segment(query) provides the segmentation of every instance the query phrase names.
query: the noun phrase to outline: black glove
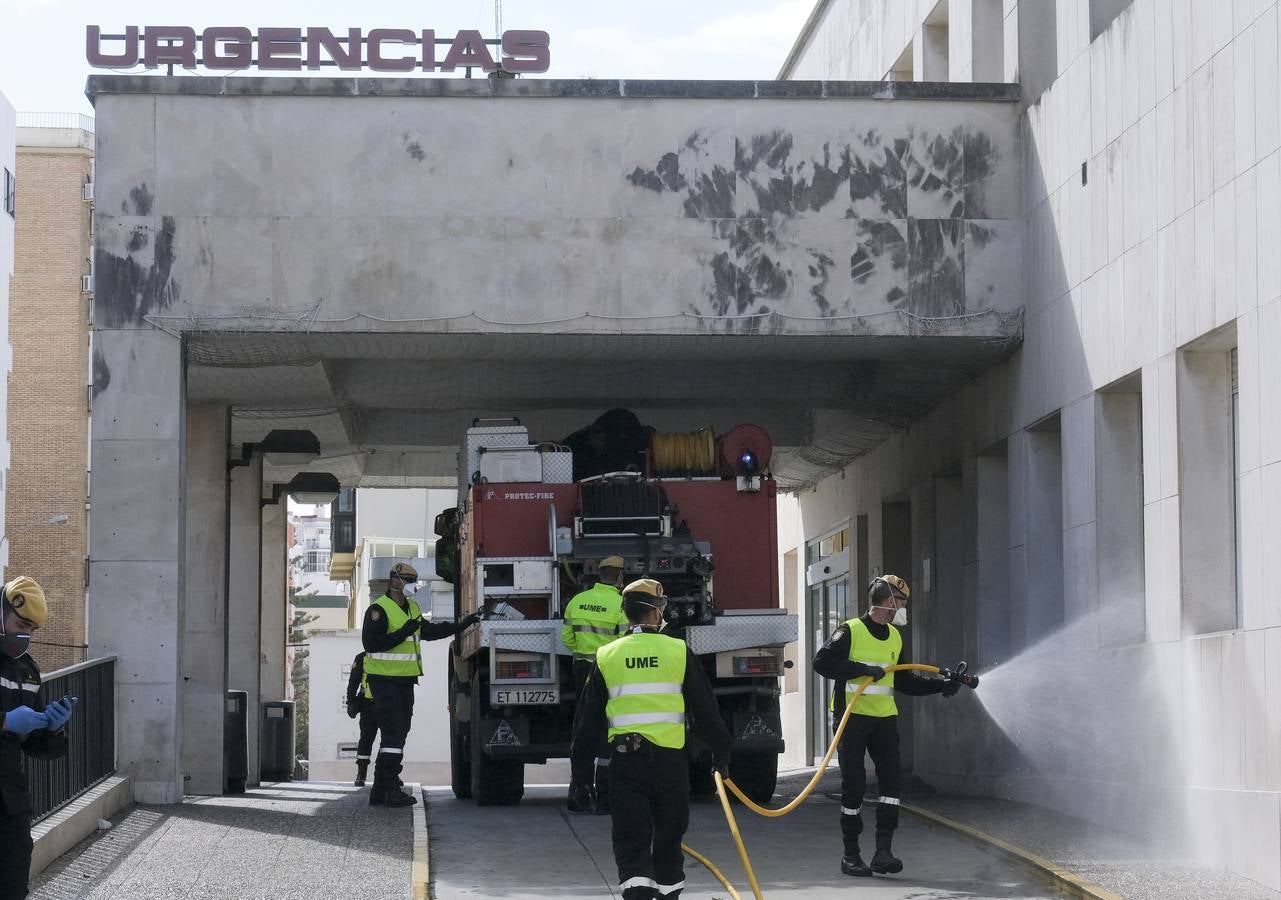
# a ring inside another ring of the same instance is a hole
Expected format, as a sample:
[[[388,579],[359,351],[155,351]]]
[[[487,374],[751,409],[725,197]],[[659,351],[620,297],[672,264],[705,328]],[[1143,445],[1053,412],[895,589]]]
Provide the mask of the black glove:
[[[422,622],[422,617],[415,617],[410,619],[396,632],[396,636],[401,639],[407,638],[413,635],[421,628]]]
[[[728,781],[730,777],[728,760],[713,760],[713,772],[720,774],[723,781]]]
[[[347,702],[346,709],[349,718],[354,719],[358,718],[359,711],[356,703],[352,702]]]
[[[474,625],[480,622],[482,618],[481,613],[478,611],[470,614],[458,622],[458,630],[461,631]]]
[[[861,667],[862,671],[857,677],[865,677],[870,676],[875,682],[885,677],[886,672],[883,667],[875,665],[858,663],[857,665]]]
[[[944,683],[940,693],[945,697],[950,698],[959,692],[961,686],[961,682],[957,680],[948,679]]]

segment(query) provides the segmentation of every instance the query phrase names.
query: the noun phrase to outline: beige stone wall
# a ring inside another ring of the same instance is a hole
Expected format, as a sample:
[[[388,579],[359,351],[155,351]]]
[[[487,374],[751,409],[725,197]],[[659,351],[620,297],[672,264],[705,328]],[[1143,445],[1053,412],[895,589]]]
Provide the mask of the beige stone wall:
[[[13,367],[9,382],[8,435],[13,452],[7,488],[6,531],[12,536],[6,578],[25,573],[42,583],[50,604],[50,617],[37,640],[74,646],[34,645],[33,655],[44,671],[83,660],[85,637],[88,436],[89,296],[81,292],[81,276],[89,272],[91,205],[83,200],[83,187],[91,172],[92,152],[87,150],[23,146],[20,132],[17,156],[18,203],[14,276],[10,294],[9,330],[13,351]],[[65,513],[70,517],[66,525],[46,526],[48,518]]]

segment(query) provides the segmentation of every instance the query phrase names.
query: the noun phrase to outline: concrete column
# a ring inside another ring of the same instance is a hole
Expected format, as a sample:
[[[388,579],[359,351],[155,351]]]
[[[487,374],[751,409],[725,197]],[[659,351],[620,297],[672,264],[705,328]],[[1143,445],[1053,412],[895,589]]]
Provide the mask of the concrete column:
[[[935,558],[931,567],[935,610],[933,650],[937,658],[951,665],[966,657],[964,609],[964,576],[966,535],[963,490],[960,476],[935,478]]]
[[[185,578],[186,594],[181,663],[183,721],[181,763],[187,794],[220,795],[225,785],[223,745],[224,705],[227,687],[226,626],[227,481],[226,454],[229,430],[228,408],[220,405],[196,405],[187,409]]]
[[[1006,457],[1003,453],[978,456],[976,479],[978,593],[977,597],[978,659],[985,668],[1010,659],[1010,615],[1008,466]]]
[[[185,407],[182,344],[168,333],[146,327],[136,329],[126,326],[95,329],[93,374],[92,495],[89,628],[91,656],[117,654],[117,757],[120,770],[132,776],[135,798],[144,803],[173,803],[181,800],[180,737],[182,733],[181,674],[185,572],[183,449]]]
[[[259,742],[258,725],[261,696],[260,674],[261,624],[260,589],[262,532],[260,503],[262,479],[262,457],[255,457],[251,463],[231,470],[229,489],[228,639],[227,652],[228,689],[247,691],[248,723],[248,785],[259,784]]]
[[[265,506],[262,511],[261,597],[262,603],[260,659],[260,681],[263,700],[283,700],[286,696],[287,671],[285,661],[287,638],[286,608],[288,601],[286,585],[287,557],[287,498],[282,496],[278,503]]]

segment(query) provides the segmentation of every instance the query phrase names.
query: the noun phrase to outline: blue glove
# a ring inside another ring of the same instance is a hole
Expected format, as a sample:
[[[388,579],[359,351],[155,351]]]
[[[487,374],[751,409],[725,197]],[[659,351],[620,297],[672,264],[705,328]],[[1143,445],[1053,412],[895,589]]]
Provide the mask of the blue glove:
[[[44,729],[48,727],[48,720],[45,714],[24,705],[8,711],[4,716],[3,726],[5,731],[23,737],[35,730]]]
[[[49,730],[55,732],[61,731],[71,717],[73,701],[67,697],[59,701],[55,701],[46,706],[45,711]]]

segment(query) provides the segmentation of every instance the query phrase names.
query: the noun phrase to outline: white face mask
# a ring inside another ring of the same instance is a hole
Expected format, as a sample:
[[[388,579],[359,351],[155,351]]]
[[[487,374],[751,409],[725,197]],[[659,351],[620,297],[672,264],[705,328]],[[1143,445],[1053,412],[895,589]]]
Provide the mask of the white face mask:
[[[894,608],[881,606],[875,606],[871,608],[886,610],[894,612],[890,622],[897,627],[905,627],[908,623],[908,618],[907,611],[905,607]]]
[[[417,593],[419,586],[417,582],[410,582],[408,583],[402,583],[401,589],[405,597],[410,597]]]

